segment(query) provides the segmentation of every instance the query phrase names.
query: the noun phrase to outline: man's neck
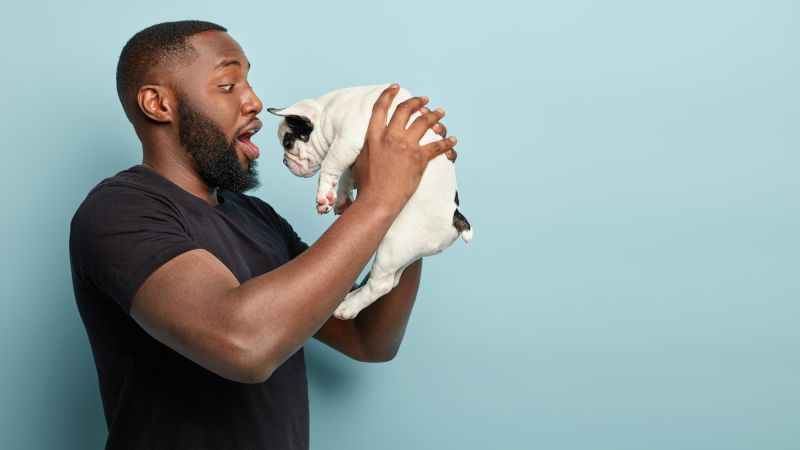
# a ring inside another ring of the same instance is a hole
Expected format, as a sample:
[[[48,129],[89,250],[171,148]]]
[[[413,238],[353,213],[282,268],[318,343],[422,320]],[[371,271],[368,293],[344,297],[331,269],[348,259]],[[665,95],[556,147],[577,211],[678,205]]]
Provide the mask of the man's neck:
[[[216,194],[216,188],[209,187],[199,176],[196,171],[188,162],[172,160],[166,161],[145,155],[142,162],[142,165],[158,173],[189,193],[215,206],[219,204]]]

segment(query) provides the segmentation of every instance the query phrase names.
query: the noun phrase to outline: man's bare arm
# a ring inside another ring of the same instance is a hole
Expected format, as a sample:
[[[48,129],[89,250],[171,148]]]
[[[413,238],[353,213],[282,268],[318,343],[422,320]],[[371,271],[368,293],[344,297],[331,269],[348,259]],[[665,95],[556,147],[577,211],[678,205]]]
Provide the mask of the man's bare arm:
[[[386,126],[388,107],[397,91],[395,87],[386,90],[375,104],[364,148],[354,169],[358,171],[360,195],[342,216],[307,250],[289,263],[240,285],[230,271],[216,258],[205,250],[194,250],[178,256],[158,269],[146,280],[132,301],[131,316],[151,335],[195,362],[224,377],[241,382],[261,382],[299,348],[328,320],[376,249],[391,224],[415,190],[428,162],[454,145],[455,140],[438,141],[419,148],[421,135],[444,115],[437,111],[422,115],[406,130],[405,125],[411,115],[425,103],[427,99],[416,97],[401,103]]]
[[[342,353],[360,361],[375,362],[383,362],[393,359],[399,349],[416,297],[421,275],[422,260],[420,259],[409,265],[403,272],[397,286],[363,310],[352,320],[340,320],[332,316],[315,335],[317,339]]]

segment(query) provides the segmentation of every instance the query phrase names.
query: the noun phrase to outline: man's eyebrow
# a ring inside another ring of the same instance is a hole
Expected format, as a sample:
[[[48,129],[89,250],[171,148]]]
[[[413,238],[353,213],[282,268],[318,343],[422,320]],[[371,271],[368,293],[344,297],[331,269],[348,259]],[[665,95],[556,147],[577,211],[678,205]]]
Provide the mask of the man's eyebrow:
[[[232,65],[237,65],[241,67],[242,66],[240,61],[235,59],[226,59],[218,63],[214,70],[218,70]],[[249,61],[248,62],[248,69],[250,69],[251,65]]]

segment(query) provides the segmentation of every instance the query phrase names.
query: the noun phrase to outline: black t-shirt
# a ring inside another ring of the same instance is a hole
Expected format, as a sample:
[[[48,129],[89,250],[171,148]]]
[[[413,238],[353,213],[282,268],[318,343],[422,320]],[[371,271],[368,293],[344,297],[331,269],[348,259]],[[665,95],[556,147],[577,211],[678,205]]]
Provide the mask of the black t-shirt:
[[[97,184],[75,213],[71,225],[70,250],[73,284],[77,305],[88,334],[97,370],[106,421],[109,429],[106,449],[232,450],[257,449],[308,449],[308,392],[303,348],[295,353],[262,384],[245,384],[227,380],[198,365],[151,337],[128,315],[132,298],[148,276],[164,263],[189,250],[201,248],[210,252],[226,265],[241,283],[284,264],[307,248],[288,223],[267,204],[255,197],[223,190],[217,193],[219,204],[214,206],[190,194],[156,172],[143,166],[135,166]]]

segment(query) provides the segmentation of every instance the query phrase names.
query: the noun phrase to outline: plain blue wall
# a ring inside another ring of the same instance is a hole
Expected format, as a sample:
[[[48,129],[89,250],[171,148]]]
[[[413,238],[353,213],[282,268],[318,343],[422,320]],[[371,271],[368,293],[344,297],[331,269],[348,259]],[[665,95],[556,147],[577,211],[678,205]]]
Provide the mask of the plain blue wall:
[[[2,130],[2,254],[0,447],[17,450],[101,448],[106,434],[90,349],[72,297],[67,256],[68,223],[79,202],[96,182],[140,161],[139,145],[116,100],[113,74],[120,49],[133,33],[156,22],[189,18],[210,20],[228,27],[253,62],[251,81],[267,106],[281,106],[340,87],[396,81],[449,111],[445,123],[460,138],[458,170],[463,211],[476,228],[474,241],[426,261],[421,292],[400,354],[392,363],[372,365],[353,362],[314,342],[308,345],[313,448],[321,449],[760,449],[800,449],[800,213],[798,209],[800,157],[800,10],[793,1],[531,2],[503,0],[474,4],[412,0],[403,2],[155,2],[5,2],[0,6]],[[264,115],[267,130],[258,136],[263,187],[256,192],[290,220],[309,242],[333,220],[313,213],[314,182],[292,177],[281,163],[273,116]]]

